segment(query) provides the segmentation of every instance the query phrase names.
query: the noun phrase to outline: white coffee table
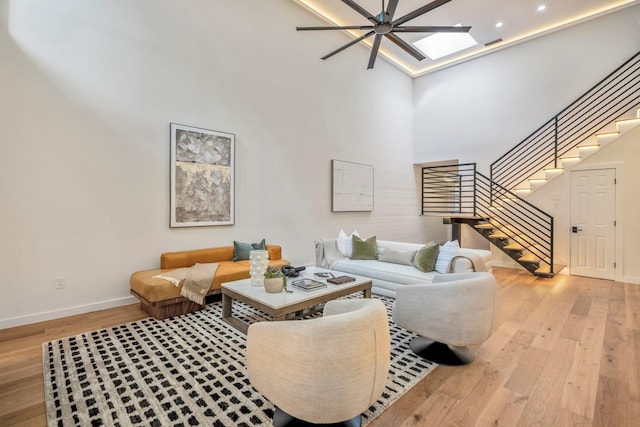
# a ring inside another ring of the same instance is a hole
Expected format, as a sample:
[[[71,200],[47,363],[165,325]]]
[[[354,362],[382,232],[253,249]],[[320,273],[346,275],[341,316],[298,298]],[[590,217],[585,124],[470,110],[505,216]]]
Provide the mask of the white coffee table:
[[[233,301],[235,300],[243,302],[265,313],[275,321],[295,318],[310,314],[305,310],[334,299],[358,292],[363,292],[363,297],[370,298],[372,283],[370,278],[348,274],[357,280],[345,284],[337,285],[329,283],[324,279],[314,276],[314,272],[326,272],[331,271],[313,267],[304,270],[298,278],[288,278],[288,290],[292,292],[267,293],[264,286],[252,286],[249,279],[245,279],[222,284],[222,319],[242,332],[246,333],[249,324],[238,318],[233,316]],[[327,284],[326,288],[307,292],[296,288],[290,285],[292,281],[300,278],[310,278]],[[335,276],[346,275],[339,272],[332,272]]]

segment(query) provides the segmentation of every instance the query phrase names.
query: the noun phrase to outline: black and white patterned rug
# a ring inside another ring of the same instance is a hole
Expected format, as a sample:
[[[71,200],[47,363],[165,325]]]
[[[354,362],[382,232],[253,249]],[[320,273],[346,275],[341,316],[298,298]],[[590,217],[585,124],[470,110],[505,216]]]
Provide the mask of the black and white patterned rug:
[[[46,407],[49,426],[223,426],[271,426],[274,406],[250,385],[245,366],[245,335],[221,321],[221,302],[208,305],[205,310],[166,320],[147,319],[111,328],[87,333],[42,344]],[[382,397],[363,414],[363,424],[367,424],[437,366],[414,355],[407,345],[415,335],[396,326],[391,320],[392,299],[375,296],[386,304],[390,320],[391,338],[391,365],[388,382]],[[234,302],[234,315],[250,321],[264,320],[264,314],[242,303]]]

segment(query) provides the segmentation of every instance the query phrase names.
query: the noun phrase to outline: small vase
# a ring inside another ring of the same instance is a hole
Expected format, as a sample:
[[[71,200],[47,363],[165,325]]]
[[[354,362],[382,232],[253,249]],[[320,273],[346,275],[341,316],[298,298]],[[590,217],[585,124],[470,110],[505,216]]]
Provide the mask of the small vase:
[[[249,252],[250,275],[250,282],[252,286],[262,286],[263,284],[264,274],[267,268],[269,260],[268,254],[268,250],[253,250]]]
[[[282,292],[284,285],[284,278],[282,277],[279,277],[275,278],[264,278],[264,285],[266,292],[271,293],[277,293]]]

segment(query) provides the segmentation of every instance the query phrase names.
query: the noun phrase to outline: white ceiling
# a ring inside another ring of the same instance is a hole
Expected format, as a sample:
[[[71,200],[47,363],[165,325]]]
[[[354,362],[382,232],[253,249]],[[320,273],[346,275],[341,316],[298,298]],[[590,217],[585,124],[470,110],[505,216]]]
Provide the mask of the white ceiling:
[[[576,23],[640,3],[639,0],[452,0],[447,3],[413,20],[409,21],[404,25],[439,25],[448,26],[460,23],[464,26],[471,26],[470,34],[477,40],[478,46],[470,48],[462,52],[435,61],[428,58],[418,61],[391,42],[383,38],[378,61],[384,58],[414,77],[517,43],[557,30]],[[311,13],[309,19],[296,24],[300,26],[314,26],[323,25],[312,15],[318,15],[330,25],[370,25],[369,21],[340,0],[293,0]],[[397,19],[430,2],[430,0],[400,0],[393,19]],[[322,31],[298,33],[303,36],[325,37],[327,41],[326,49],[316,53],[320,58],[338,48],[343,44],[335,45],[335,37],[326,37],[327,33]],[[375,16],[382,10],[382,0],[355,0],[356,3]],[[428,35],[423,33],[398,33],[399,37],[410,43]],[[358,30],[344,31],[345,37],[344,44],[366,32]],[[350,49],[363,48],[353,46],[336,55],[348,55]],[[490,46],[484,45],[498,39],[503,40]],[[541,13],[537,9],[541,4],[547,6]],[[503,27],[496,27],[497,22],[503,22]],[[373,37],[365,41],[370,46]],[[362,67],[366,69],[367,64],[364,60]],[[384,0],[385,10],[389,0]]]

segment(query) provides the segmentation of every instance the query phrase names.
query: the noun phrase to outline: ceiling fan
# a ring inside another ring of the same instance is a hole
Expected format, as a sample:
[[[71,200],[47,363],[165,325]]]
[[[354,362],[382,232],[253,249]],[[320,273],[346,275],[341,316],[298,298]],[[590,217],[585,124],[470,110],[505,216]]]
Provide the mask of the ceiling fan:
[[[299,31],[332,30],[368,30],[365,34],[320,58],[325,60],[347,48],[356,44],[375,34],[367,69],[373,69],[383,35],[419,61],[426,58],[420,51],[399,37],[394,33],[426,33],[447,32],[460,33],[469,31],[471,26],[401,26],[404,24],[452,0],[436,0],[409,13],[397,19],[393,19],[399,0],[388,0],[386,11],[384,5],[384,0],[382,0],[382,10],[376,17],[351,0],[341,0],[347,5],[370,21],[372,25],[304,27],[295,27]]]

